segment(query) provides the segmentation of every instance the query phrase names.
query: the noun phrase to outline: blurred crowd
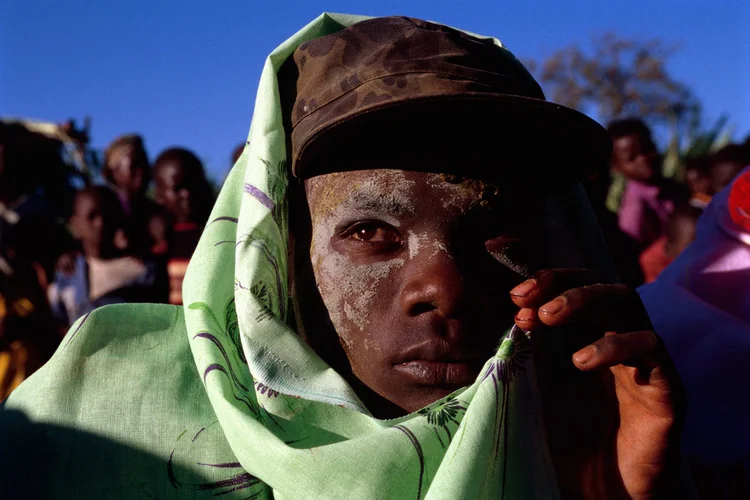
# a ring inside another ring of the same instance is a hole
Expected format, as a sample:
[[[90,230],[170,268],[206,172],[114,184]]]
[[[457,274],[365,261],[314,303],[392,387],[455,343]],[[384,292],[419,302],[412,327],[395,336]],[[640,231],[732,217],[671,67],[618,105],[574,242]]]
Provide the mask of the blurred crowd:
[[[0,400],[4,399],[19,383],[48,360],[71,325],[78,319],[100,306],[127,302],[182,303],[182,281],[189,261],[212,209],[215,195],[200,159],[188,149],[175,147],[164,150],[151,162],[141,137],[134,134],[119,136],[104,151],[99,180],[83,174],[74,179],[76,171],[67,165],[64,142],[19,123],[0,123]],[[68,129],[65,139],[76,138],[75,130]],[[242,150],[240,146],[233,155],[234,160]],[[88,138],[78,137],[82,146]]]
[[[707,154],[685,158],[676,178],[664,176],[664,156],[659,152],[648,126],[641,119],[625,119],[611,122],[607,127],[613,142],[613,151],[609,169],[601,171],[587,182],[586,189],[602,228],[605,239],[622,281],[633,287],[652,282],[695,239],[697,221],[714,195],[726,187],[750,162],[750,137],[743,143],[729,143]]]
[[[104,151],[99,181],[84,175],[73,183],[61,142],[18,123],[0,122],[0,400],[50,357],[71,325],[79,318],[103,305],[131,302],[182,303],[182,279],[212,208],[215,194],[199,157],[183,147],[168,148],[150,161],[142,138],[135,134],[119,136]],[[608,127],[614,146],[611,165],[587,181],[586,189],[623,282],[635,287],[653,280],[695,237],[696,222],[712,196],[729,184],[750,160],[750,143],[727,145],[707,156],[694,157],[685,162],[679,181],[662,175],[662,159],[648,127],[638,118],[613,122]],[[69,126],[65,136],[83,145],[88,138]],[[242,152],[244,143],[232,153],[233,164]]]

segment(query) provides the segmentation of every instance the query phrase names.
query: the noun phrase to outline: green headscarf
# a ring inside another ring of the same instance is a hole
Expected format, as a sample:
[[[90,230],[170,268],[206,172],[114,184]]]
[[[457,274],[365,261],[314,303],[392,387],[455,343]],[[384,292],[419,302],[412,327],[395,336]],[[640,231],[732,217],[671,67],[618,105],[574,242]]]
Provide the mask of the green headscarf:
[[[288,286],[287,155],[277,76],[280,66],[302,42],[337,31],[365,18],[325,13],[282,44],[268,56],[260,81],[247,147],[227,180],[193,258],[184,283],[185,310],[169,306],[127,305],[105,307],[76,322],[51,361],[10,396],[2,416],[4,457],[15,461],[6,468],[3,488],[23,487],[28,491],[73,498],[174,498],[197,497],[301,499],[400,499],[559,498],[559,492],[546,445],[533,365],[526,336],[512,329],[474,384],[396,421],[374,419],[344,379],[330,367],[288,326],[293,317]]]

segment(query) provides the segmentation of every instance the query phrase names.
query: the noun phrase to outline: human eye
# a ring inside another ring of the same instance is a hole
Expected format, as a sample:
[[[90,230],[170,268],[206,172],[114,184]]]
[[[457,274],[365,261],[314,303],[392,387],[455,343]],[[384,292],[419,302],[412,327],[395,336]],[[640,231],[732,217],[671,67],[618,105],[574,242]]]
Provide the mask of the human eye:
[[[342,228],[339,232],[339,240],[347,244],[360,246],[379,251],[392,251],[402,246],[402,237],[398,230],[389,224],[382,221],[372,220],[359,221]]]

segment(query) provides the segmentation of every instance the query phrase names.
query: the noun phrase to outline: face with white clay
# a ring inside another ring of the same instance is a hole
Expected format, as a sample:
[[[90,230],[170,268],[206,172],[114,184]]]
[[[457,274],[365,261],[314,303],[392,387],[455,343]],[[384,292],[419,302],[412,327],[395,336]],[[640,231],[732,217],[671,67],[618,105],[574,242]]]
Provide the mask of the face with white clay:
[[[351,368],[353,377],[393,405],[411,413],[473,382],[485,362],[494,353],[503,332],[512,324],[516,308],[510,300],[509,291],[540,266],[533,254],[533,216],[521,197],[501,193],[501,189],[489,183],[439,174],[386,169],[334,173],[315,177],[304,182],[312,226],[310,257],[316,285]]]

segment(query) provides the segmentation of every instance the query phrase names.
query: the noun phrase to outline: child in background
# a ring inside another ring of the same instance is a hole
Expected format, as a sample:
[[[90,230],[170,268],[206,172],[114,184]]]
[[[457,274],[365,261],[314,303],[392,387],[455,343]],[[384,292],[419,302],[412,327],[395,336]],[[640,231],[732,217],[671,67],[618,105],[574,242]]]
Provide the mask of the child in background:
[[[647,284],[653,282],[664,269],[695,240],[697,222],[704,210],[692,204],[685,203],[680,205],[673,210],[669,217],[665,235],[655,242],[641,254],[640,261]]]
[[[717,193],[730,184],[737,175],[741,172],[743,168],[750,164],[750,155],[747,150],[743,145],[735,144],[729,144],[718,151],[709,157],[709,174],[713,193]]]
[[[159,212],[159,207],[145,195],[150,181],[150,166],[142,138],[138,135],[130,134],[121,136],[114,140],[105,151],[104,176],[120,200],[125,217],[124,229],[129,241],[130,251],[143,256],[153,244],[157,236],[149,232],[149,221]]]
[[[640,250],[639,245],[619,228],[618,221],[618,216],[607,208],[606,202],[611,183],[609,168],[603,164],[594,174],[584,181],[583,185],[587,195],[602,231],[603,236],[621,282],[634,288],[644,284],[644,277],[639,260]]]
[[[129,302],[160,302],[165,298],[158,296],[158,268],[153,264],[127,254],[116,244],[118,231],[122,229],[123,209],[116,195],[105,186],[92,186],[79,191],[74,198],[70,227],[73,234],[80,242],[84,254],[76,257],[72,274],[58,272],[55,281],[50,287],[48,292],[50,303],[61,327],[66,328],[81,316],[102,305]]]
[[[160,154],[154,165],[154,172],[157,202],[165,208],[169,216],[168,224],[161,223],[161,231],[168,230],[161,238],[163,242],[152,250],[156,253],[166,256],[170,286],[169,301],[173,304],[182,304],[182,283],[189,260],[197,245],[213,205],[213,196],[212,189],[206,178],[202,163],[195,154],[185,148],[170,148]],[[153,225],[160,225],[154,220]]]
[[[630,236],[643,248],[647,248],[663,234],[670,213],[676,201],[687,197],[680,193],[675,184],[662,176],[660,166],[661,160],[648,127],[640,119],[628,119],[612,122],[607,129],[613,141],[612,168],[625,177],[626,183],[622,198],[618,220],[621,230]]]
[[[685,178],[691,196],[690,203],[699,208],[704,209],[708,204],[714,192],[712,186],[709,164],[709,158],[706,156],[697,156],[687,160],[685,164]]]

